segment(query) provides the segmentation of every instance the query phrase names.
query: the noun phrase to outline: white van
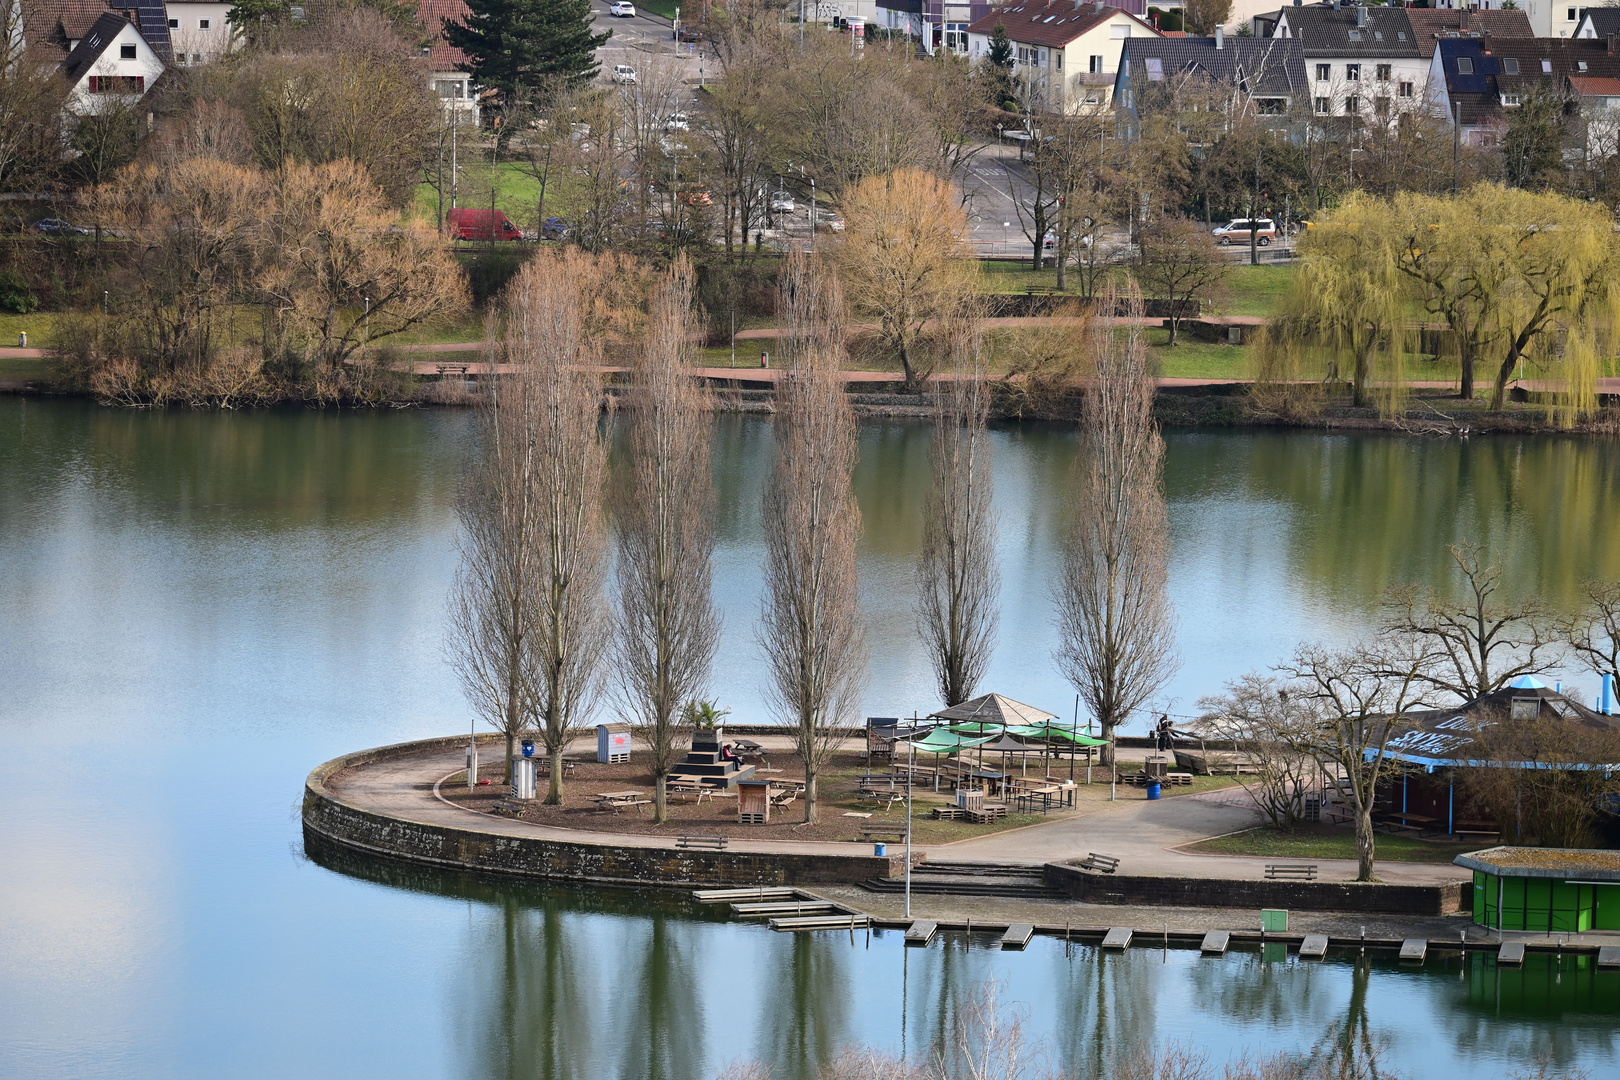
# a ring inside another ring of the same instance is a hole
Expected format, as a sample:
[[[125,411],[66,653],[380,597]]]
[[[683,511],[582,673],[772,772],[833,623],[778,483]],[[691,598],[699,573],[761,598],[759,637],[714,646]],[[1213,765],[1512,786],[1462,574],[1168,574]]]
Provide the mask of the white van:
[[[612,78],[615,83],[628,85],[637,83],[637,72],[632,66],[620,64],[613,67]]]
[[[1218,245],[1249,244],[1253,235],[1257,246],[1267,246],[1277,235],[1275,221],[1271,219],[1236,219],[1212,231]]]

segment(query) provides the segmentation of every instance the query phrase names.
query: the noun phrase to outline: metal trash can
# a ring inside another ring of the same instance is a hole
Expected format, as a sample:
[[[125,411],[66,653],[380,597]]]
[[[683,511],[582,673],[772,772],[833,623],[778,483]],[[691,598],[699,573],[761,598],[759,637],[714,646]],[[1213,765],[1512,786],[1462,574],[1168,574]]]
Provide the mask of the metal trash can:
[[[513,778],[511,792],[514,798],[526,800],[534,799],[536,792],[536,762],[531,758],[515,758],[511,761]]]
[[[874,845],[874,855],[878,857],[886,857],[886,843],[882,842],[876,842]]]
[[[1147,800],[1160,800],[1162,797],[1162,782],[1155,780],[1147,783]]]

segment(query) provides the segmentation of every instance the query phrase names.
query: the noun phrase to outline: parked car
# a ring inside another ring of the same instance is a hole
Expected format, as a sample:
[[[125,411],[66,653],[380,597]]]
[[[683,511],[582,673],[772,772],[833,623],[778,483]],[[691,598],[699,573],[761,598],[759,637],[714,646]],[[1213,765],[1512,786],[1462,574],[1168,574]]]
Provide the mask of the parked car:
[[[694,206],[708,206],[712,205],[712,194],[708,189],[694,189],[688,193],[687,200],[688,204]]]
[[[627,0],[614,0],[609,7],[609,14],[614,17],[624,17],[635,18],[636,10],[633,4]]]
[[[35,222],[33,227],[40,232],[50,235],[75,236],[87,236],[94,235],[93,229],[75,225],[64,220],[53,218],[45,218]]]
[[[614,65],[612,76],[614,83],[632,85],[637,83],[637,73],[634,67],[623,64]]]
[[[567,238],[571,231],[570,227],[563,219],[556,217],[550,217],[542,224],[541,233],[541,239],[555,239],[559,240]]]
[[[500,210],[469,208],[456,208],[448,213],[446,223],[452,239],[474,241],[483,240],[520,241],[525,238],[521,230]]]
[[[796,209],[796,204],[791,194],[785,191],[778,191],[770,197],[769,208],[772,212],[783,213],[793,213]]]
[[[1258,246],[1267,246],[1277,235],[1276,223],[1271,219],[1236,219],[1212,231],[1218,245],[1249,244],[1252,236]]]
[[[670,115],[665,123],[665,131],[681,130],[684,131],[689,130],[689,119],[686,113],[682,112],[678,112]]]
[[[817,212],[817,230],[838,232],[845,231],[845,221],[836,211],[823,210]]]
[[[676,38],[679,42],[688,43],[694,43],[703,41],[702,31],[695,27],[682,25],[676,33]]]

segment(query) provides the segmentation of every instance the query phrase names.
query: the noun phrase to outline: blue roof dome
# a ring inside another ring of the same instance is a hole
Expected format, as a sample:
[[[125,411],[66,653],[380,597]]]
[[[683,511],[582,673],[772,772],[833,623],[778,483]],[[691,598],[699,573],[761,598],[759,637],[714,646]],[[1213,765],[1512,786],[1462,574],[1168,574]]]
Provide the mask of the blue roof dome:
[[[1509,687],[1513,689],[1546,689],[1548,685],[1532,675],[1524,675],[1510,683]]]

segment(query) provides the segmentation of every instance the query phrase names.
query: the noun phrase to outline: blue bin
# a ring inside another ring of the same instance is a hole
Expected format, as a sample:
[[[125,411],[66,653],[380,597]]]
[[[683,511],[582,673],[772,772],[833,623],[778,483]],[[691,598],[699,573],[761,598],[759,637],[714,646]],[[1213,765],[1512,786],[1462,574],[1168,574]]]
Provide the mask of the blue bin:
[[[1147,800],[1158,800],[1162,798],[1162,783],[1157,780],[1148,782],[1147,789]]]
[[[874,855],[878,857],[886,857],[886,843],[879,842],[874,844]]]

